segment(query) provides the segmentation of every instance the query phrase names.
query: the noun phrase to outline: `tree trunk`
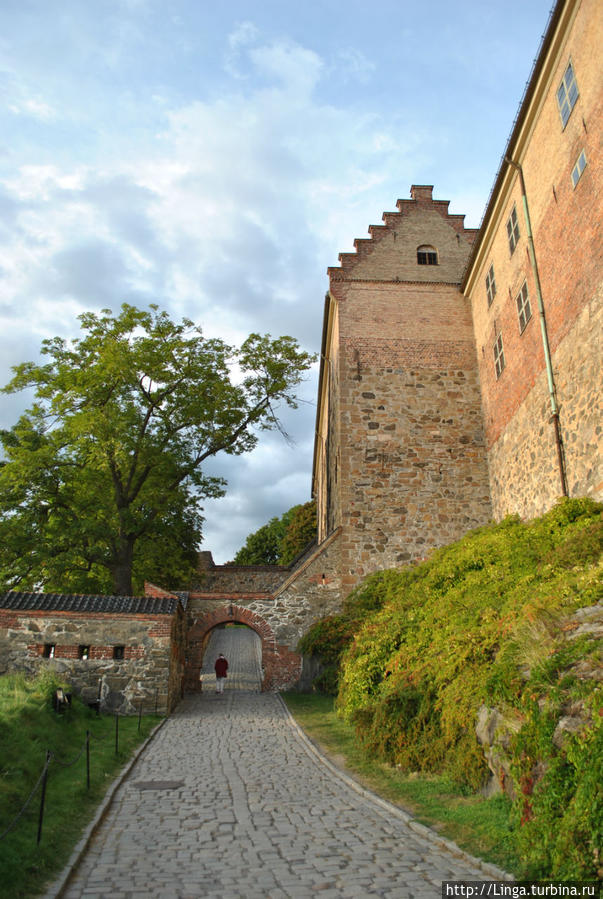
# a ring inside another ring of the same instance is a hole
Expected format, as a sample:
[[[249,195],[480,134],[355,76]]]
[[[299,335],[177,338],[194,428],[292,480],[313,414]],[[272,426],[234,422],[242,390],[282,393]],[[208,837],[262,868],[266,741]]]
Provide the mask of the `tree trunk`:
[[[131,537],[120,537],[118,548],[115,560],[111,570],[113,581],[114,595],[131,596],[133,592],[132,584],[133,553],[135,540]]]

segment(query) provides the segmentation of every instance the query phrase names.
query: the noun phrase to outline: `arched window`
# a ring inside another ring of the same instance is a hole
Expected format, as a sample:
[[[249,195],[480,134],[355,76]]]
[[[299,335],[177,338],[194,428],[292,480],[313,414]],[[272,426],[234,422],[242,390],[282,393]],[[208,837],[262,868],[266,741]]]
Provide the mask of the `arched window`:
[[[417,263],[420,265],[438,265],[438,258],[437,251],[433,246],[427,245],[422,245],[417,248]]]

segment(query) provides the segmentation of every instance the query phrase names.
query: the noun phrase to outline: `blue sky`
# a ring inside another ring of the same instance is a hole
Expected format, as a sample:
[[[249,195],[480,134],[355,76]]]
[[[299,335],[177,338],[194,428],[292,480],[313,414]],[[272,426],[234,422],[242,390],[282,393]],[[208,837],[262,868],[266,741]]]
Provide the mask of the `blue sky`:
[[[236,343],[253,331],[294,335],[306,349],[319,349],[326,269],[404,196],[412,183],[435,184],[434,197],[451,200],[451,212],[465,213],[467,226],[478,226],[549,14],[551,0],[473,0],[409,2],[238,0],[220,4],[203,0],[2,0],[0,7],[0,382],[9,381],[11,364],[36,358],[43,337],[78,333],[77,315],[84,310],[157,302],[175,317],[189,316],[208,333]],[[294,504],[309,499],[317,372],[304,385],[301,409],[283,416],[294,447],[277,434],[262,435],[259,448],[247,457],[215,459],[211,470],[229,479],[227,497],[206,503],[205,549],[212,549],[216,561],[228,561],[251,531]],[[0,427],[12,426],[28,397],[0,397]]]

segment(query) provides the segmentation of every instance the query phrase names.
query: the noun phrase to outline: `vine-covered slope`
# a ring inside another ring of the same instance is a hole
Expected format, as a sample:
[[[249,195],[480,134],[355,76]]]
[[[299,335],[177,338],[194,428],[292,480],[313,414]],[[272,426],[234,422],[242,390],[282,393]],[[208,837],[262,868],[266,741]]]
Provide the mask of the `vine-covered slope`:
[[[603,543],[602,507],[586,499],[563,501],[541,518],[525,523],[514,517],[472,532],[458,542],[435,552],[427,561],[412,568],[384,571],[370,577],[347,600],[342,615],[321,622],[303,639],[302,651],[320,656],[326,663],[321,684],[336,691],[339,713],[354,724],[366,750],[407,771],[444,772],[473,789],[498,785],[514,798],[512,826],[526,870],[531,876],[594,877],[603,865],[598,853],[603,834],[603,799],[601,795],[603,746],[601,631],[601,554]]]

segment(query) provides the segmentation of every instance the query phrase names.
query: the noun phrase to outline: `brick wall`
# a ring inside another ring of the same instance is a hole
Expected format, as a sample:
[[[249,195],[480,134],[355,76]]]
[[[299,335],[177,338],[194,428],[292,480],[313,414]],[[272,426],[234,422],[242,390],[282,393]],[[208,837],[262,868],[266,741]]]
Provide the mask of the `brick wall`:
[[[384,226],[370,228],[371,240],[356,243],[357,254],[342,254],[340,268],[331,268],[331,302],[337,306],[339,330],[328,349],[329,360],[337,360],[337,419],[329,419],[333,454],[339,460],[336,498],[325,494],[320,500],[336,508],[341,530],[339,545],[343,593],[372,571],[424,558],[431,548],[455,540],[468,530],[489,520],[491,511],[478,378],[470,305],[458,287],[475,232],[463,229],[463,216],[449,216],[447,203],[433,200],[430,186],[414,187],[411,200],[398,202],[398,213],[384,213]],[[418,265],[417,246],[430,245],[437,253],[438,265]]]
[[[603,218],[603,195],[598,157],[603,94],[597,52],[603,38],[603,18],[596,0],[584,0],[580,3],[567,2],[562,20],[563,37],[554,42],[531,106],[524,114],[524,129],[508,153],[522,165],[543,299],[566,457],[569,494],[603,498],[600,445],[601,299],[601,222]],[[546,377],[542,335],[537,304],[536,284],[528,252],[527,231],[518,172],[508,167],[484,227],[476,260],[468,276],[468,292],[472,303],[495,516],[513,511],[528,517],[543,513],[562,492]],[[562,123],[555,93],[571,60],[580,94],[565,127]],[[515,299],[525,281],[533,316],[521,332]],[[514,252],[510,252],[505,223],[515,204],[521,236]],[[494,370],[493,343],[502,334],[506,367],[498,379]],[[489,307],[486,296],[485,277],[493,264],[498,293]],[[575,188],[572,182],[571,172],[582,149],[588,162]]]

